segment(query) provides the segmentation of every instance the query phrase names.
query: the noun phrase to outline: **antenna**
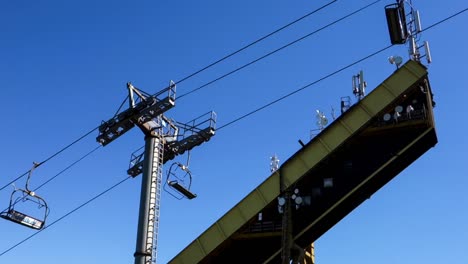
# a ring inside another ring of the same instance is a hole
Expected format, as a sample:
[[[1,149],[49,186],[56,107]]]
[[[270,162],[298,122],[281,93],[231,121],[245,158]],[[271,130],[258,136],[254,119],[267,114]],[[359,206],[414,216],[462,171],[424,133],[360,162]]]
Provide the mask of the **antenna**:
[[[331,115],[333,120],[335,120],[336,119],[335,110],[333,106],[331,106]]]
[[[316,110],[316,124],[318,128],[317,129],[311,130],[310,136],[311,140],[312,138],[320,133],[328,123],[328,119],[327,118],[323,112],[319,110]]]
[[[272,173],[278,170],[279,168],[279,160],[277,155],[275,154],[271,157],[270,158],[270,172],[272,172]]]
[[[430,63],[432,62],[432,59],[430,51],[429,43],[428,41],[424,41],[425,54],[427,62]]]
[[[348,110],[351,106],[351,100],[349,96],[343,96],[345,97],[341,97],[340,106],[341,104],[341,114],[342,114]]]
[[[320,130],[324,130],[322,129],[328,124],[328,120],[323,112],[316,110],[316,120],[317,118],[316,124]]]
[[[358,101],[363,99],[365,95],[365,88],[367,85],[367,84],[364,80],[364,75],[362,69],[357,75],[353,75],[352,78],[352,85],[353,93],[356,97]]]
[[[408,40],[409,44],[409,59],[420,62],[421,57],[426,57],[427,63],[430,64],[432,60],[428,43],[425,40],[423,45],[418,46],[417,42],[419,38],[418,34],[422,32],[422,28],[419,10],[414,9],[412,2],[413,1],[397,0],[397,3],[385,6],[385,12],[387,20],[388,29],[390,34],[391,44],[405,44]],[[409,6],[410,10],[407,15],[405,13],[405,3]],[[424,46],[425,51],[425,55],[422,56],[419,49]],[[409,22],[406,24],[406,17],[409,17]]]
[[[413,13],[413,17],[415,21],[416,33],[420,33],[422,30],[422,28],[420,18],[419,12],[420,11],[416,10],[411,13]]]
[[[406,24],[406,19],[403,1],[397,1],[398,3],[385,6],[385,11],[387,22],[388,29],[390,37],[391,44],[404,44],[407,40],[408,36],[408,32]]]
[[[416,50],[418,50],[418,59],[425,57],[428,64],[430,64],[432,61],[432,59],[430,51],[429,43],[428,41],[424,41],[422,46],[416,47]],[[425,53],[423,56],[419,55],[419,49],[421,48],[424,47]]]

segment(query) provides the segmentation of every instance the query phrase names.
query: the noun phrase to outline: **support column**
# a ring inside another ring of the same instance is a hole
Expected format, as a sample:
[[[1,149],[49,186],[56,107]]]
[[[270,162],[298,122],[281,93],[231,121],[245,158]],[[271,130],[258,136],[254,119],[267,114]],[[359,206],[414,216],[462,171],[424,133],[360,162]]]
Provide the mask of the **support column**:
[[[283,170],[280,166],[279,170],[280,188],[280,193],[283,193],[285,201],[283,208],[282,225],[282,240],[281,263],[284,264],[289,264],[291,259],[292,239],[292,226],[291,194],[290,190],[286,189],[286,185],[285,180],[283,174]]]
[[[284,195],[285,203],[283,208],[282,225],[282,251],[281,255],[282,259],[282,264],[289,264],[291,259],[292,239],[292,224],[291,195],[290,190],[285,190]]]
[[[304,264],[315,264],[315,254],[314,243],[310,243],[312,244],[309,246],[304,250],[305,252]]]
[[[156,251],[154,243],[157,239],[157,233],[159,222],[159,206],[161,174],[160,171],[161,170],[162,156],[161,139],[156,136],[147,136],[145,139],[145,149],[142,176],[142,181],[140,198],[140,202],[136,248],[134,255],[135,259],[135,264],[148,264],[156,260]]]

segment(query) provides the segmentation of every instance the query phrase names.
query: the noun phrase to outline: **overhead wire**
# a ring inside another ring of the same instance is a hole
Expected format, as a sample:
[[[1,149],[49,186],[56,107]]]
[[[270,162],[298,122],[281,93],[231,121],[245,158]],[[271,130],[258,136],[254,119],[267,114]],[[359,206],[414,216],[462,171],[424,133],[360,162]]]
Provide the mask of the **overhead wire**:
[[[97,147],[90,151],[73,162],[56,174],[52,177],[48,179],[33,190],[33,192],[35,192],[59,176],[69,169],[71,168],[87,157],[89,156],[102,146],[97,146]],[[6,208],[2,211],[4,212],[13,207],[22,200],[16,200],[15,202],[10,204],[9,207]]]
[[[0,257],[1,256],[27,241],[39,233],[43,231],[72,214],[73,213],[110,191],[127,180],[132,177],[127,177],[89,200],[56,220],[42,229],[29,236],[6,250],[0,253]],[[394,45],[389,45],[360,59],[341,68],[332,73],[325,76],[309,84],[298,89],[291,93],[295,93],[321,81],[341,71],[345,68],[348,68],[355,64],[363,61],[374,56],[379,53],[380,53]],[[467,11],[468,7],[429,26],[421,31],[425,31],[443,23]],[[242,119],[248,115],[243,115],[243,116],[232,121],[222,126],[221,128],[227,127],[229,125]],[[288,97],[289,96],[284,96],[271,102],[268,107],[278,101]],[[268,106],[262,107],[257,109],[258,111]]]
[[[276,34],[285,29],[293,25],[327,7],[338,1],[334,0],[304,15],[269,33],[229,54],[223,57],[184,77],[175,83],[178,84],[189,79],[198,74],[241,52]],[[36,168],[46,162],[55,157],[67,149],[93,132],[99,128],[98,126],[78,139],[74,141],[48,158],[41,162],[39,164]],[[29,170],[24,173],[20,175],[0,188],[0,192],[1,191],[18,180],[27,175],[32,170]],[[122,107],[128,98],[127,96],[121,104],[117,111],[116,115]]]
[[[57,152],[47,158],[43,161],[38,163],[35,167],[36,168],[47,162],[55,157],[72,146],[80,141],[92,133],[100,127],[96,127],[82,136],[75,140],[71,143],[66,146]],[[28,171],[20,175],[11,181],[0,188],[0,192],[1,191],[12,184],[26,175],[28,175],[29,172],[31,172],[31,170],[28,170]]]
[[[45,226],[44,228],[37,231],[32,234],[14,245],[7,249],[1,253],[0,252],[0,256],[2,256],[28,240],[32,238],[41,232],[46,230],[75,212],[85,206],[117,187],[132,177],[127,177],[113,185],[80,205],[57,219],[51,223]]]
[[[185,77],[180,80],[174,83],[178,84],[200,73],[233,56],[239,53],[272,36],[277,33],[308,17],[329,6],[337,1],[338,0],[334,0],[314,10],[295,20],[281,27],[262,37],[252,42],[233,52],[212,63],[193,73]]]
[[[334,0],[320,7],[285,25],[258,39],[225,56],[218,60],[187,76],[176,82],[176,83],[180,83],[202,72],[207,69],[212,67],[221,62],[264,40],[281,31],[306,18],[329,6],[338,0]],[[282,49],[287,48],[284,46],[252,62],[226,74],[219,78],[206,84],[202,87],[197,88],[188,93],[181,96],[179,98],[183,97],[219,80],[250,65],[275,53]],[[100,127],[97,127],[92,130],[70,144],[64,148],[37,165],[36,168],[58,155],[62,152],[67,149],[93,132]],[[0,191],[4,189],[8,186],[15,182],[26,175],[31,171],[29,170],[8,183],[1,188],[0,187]],[[316,31],[301,39],[305,38],[322,30],[329,26],[340,21],[336,21]],[[120,105],[117,112],[114,116],[118,113],[128,98],[127,96]],[[301,40],[296,40],[295,42],[287,45],[289,46]],[[373,4],[382,0],[378,0],[371,4]],[[348,17],[353,14],[350,14],[345,17]]]
[[[96,151],[103,146],[99,145],[92,150],[87,153],[79,158],[63,169],[55,175],[44,182],[37,187],[36,187],[34,191],[36,191],[56,178],[62,174],[66,171],[74,166]]]
[[[241,48],[234,52],[227,55],[222,58],[187,76],[176,82],[180,83],[229,58],[254,45],[279,32],[296,23],[336,2],[336,0],[330,2],[323,6],[305,15],[270,33]],[[212,83],[228,76],[240,70],[285,48],[301,40],[326,28],[352,15],[360,10],[348,15],[343,18],[328,25],[294,42],[280,48],[258,59],[219,78],[182,96],[178,98],[183,97]],[[96,127],[84,135],[79,138],[38,164],[36,168],[55,157],[87,136],[100,127]],[[85,158],[99,148],[99,146],[73,163],[57,174],[40,185],[35,190],[39,189]],[[1,188],[0,191],[26,175],[32,170],[30,170],[19,176]],[[0,256],[22,243],[22,242],[19,243],[0,255]],[[121,104],[117,113],[122,107],[125,102],[128,98],[126,98]],[[42,229],[25,240],[28,240],[44,229]],[[372,5],[382,0],[378,0],[371,4]],[[57,222],[53,222],[50,226]],[[80,206],[76,210],[82,207]]]
[[[376,55],[388,49],[394,45],[390,45],[385,47],[366,56],[343,67],[314,81],[295,90],[258,108],[247,113],[221,126],[216,129],[218,130],[222,129],[239,121],[268,107],[293,95],[307,88],[316,84],[337,74],[355,65]]]
[[[376,4],[383,0],[377,0],[360,8],[322,27],[301,37],[266,54],[239,67],[225,74],[194,89],[179,96],[178,95],[178,100],[188,95],[208,86],[229,76],[247,67],[268,57],[278,52],[299,42],[317,33],[354,15]]]
[[[316,84],[337,74],[355,65],[376,55],[390,48],[395,45],[392,44],[378,50],[370,54],[339,69],[320,78],[289,93],[264,105],[241,116],[217,128],[218,131],[243,119],[264,109],[295,94],[311,86]],[[423,32],[428,30],[453,18],[467,11],[468,7],[462,10],[431,25],[421,30]]]

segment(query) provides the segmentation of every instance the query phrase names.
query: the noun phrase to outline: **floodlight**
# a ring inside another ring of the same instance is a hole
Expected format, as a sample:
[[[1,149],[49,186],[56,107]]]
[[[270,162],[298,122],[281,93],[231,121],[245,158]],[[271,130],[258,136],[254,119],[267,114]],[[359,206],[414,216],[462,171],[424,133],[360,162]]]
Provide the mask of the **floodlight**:
[[[414,109],[412,105],[408,105],[406,109],[406,111],[408,114],[414,111]]]
[[[327,188],[333,187],[333,178],[324,178],[324,187]]]

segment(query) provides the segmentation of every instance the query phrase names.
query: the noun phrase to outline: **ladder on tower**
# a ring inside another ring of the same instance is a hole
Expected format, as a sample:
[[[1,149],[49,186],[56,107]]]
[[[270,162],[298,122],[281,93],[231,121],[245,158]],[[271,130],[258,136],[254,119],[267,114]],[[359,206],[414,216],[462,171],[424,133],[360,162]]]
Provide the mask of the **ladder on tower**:
[[[153,159],[151,162],[153,162],[153,170],[151,173],[150,199],[150,203],[148,215],[148,222],[147,237],[146,246],[147,252],[152,252],[151,258],[146,258],[146,263],[156,263],[157,255],[157,241],[159,225],[160,211],[161,184],[162,180],[162,171],[164,151],[164,144],[162,139],[161,141],[161,137],[154,146]]]

